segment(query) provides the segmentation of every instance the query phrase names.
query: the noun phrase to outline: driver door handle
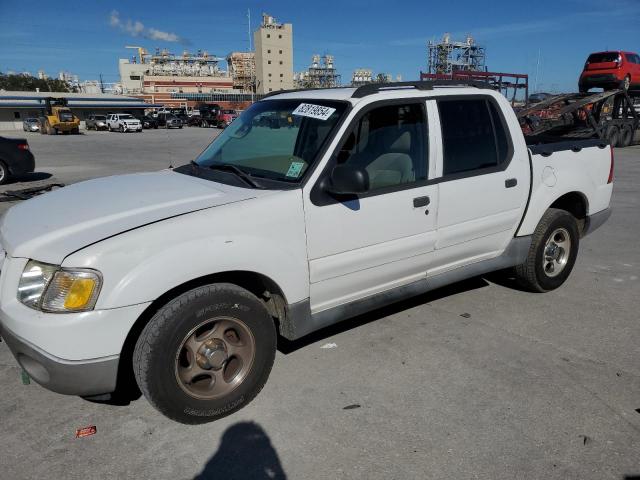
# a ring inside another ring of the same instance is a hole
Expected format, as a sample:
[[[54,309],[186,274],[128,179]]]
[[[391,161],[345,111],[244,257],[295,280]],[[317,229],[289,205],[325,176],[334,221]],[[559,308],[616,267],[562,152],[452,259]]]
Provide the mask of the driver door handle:
[[[413,199],[413,204],[414,208],[418,208],[427,206],[430,204],[430,200],[429,196],[424,196],[420,197],[417,197]]]

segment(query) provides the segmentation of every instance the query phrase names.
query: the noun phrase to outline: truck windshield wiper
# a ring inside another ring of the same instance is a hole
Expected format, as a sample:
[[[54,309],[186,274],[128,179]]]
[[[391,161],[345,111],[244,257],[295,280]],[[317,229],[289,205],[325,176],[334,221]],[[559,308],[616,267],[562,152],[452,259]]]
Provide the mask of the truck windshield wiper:
[[[242,179],[245,183],[249,185],[253,188],[260,189],[265,188],[258,184],[252,179],[250,175],[235,165],[231,164],[211,164],[208,168],[212,170],[216,170],[230,172],[235,174]]]

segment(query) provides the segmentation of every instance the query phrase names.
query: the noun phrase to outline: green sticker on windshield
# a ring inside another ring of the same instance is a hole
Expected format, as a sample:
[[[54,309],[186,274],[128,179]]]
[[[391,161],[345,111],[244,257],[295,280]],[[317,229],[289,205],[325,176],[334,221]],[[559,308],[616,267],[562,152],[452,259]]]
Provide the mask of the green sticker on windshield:
[[[291,177],[298,178],[304,166],[304,162],[292,162],[286,174],[287,177]]]

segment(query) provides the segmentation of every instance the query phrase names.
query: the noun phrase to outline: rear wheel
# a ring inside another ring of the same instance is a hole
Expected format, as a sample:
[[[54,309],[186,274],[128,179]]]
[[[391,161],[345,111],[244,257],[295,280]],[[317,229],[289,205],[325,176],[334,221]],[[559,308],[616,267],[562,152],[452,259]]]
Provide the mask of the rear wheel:
[[[624,90],[627,91],[630,89],[631,83],[631,79],[630,75],[627,75],[621,83],[620,87]]]
[[[565,282],[572,270],[577,256],[579,245],[579,235],[577,223],[575,217],[566,211],[551,208],[544,214],[532,236],[532,241],[526,261],[522,264],[515,267],[516,278],[521,286],[535,292],[545,292],[556,289]]]
[[[6,184],[9,180],[9,172],[7,167],[5,163],[1,161],[0,162],[0,185]]]
[[[167,417],[184,424],[194,424],[210,422],[235,412],[250,402],[264,386],[274,361],[276,346],[276,330],[272,319],[261,301],[249,292],[235,285],[221,283],[196,288],[179,296],[158,311],[143,330],[136,344],[133,359],[134,371],[139,387],[151,404]]]
[[[615,147],[618,143],[619,139],[619,135],[620,133],[618,127],[614,125],[610,125],[606,130],[605,134],[605,138],[608,142],[611,145]]]
[[[623,125],[620,130],[619,135],[618,143],[617,147],[624,148],[630,146],[633,140],[634,133],[632,125]]]

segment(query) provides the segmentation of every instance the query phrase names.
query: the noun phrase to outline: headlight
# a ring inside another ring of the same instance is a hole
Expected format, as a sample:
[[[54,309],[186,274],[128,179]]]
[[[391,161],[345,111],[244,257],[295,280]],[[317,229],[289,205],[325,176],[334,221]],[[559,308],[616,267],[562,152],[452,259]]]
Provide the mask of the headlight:
[[[94,308],[102,283],[102,277],[98,271],[86,269],[64,269],[58,266],[30,260],[23,271],[18,288],[18,301],[31,308],[51,312],[76,312],[90,310]]]

